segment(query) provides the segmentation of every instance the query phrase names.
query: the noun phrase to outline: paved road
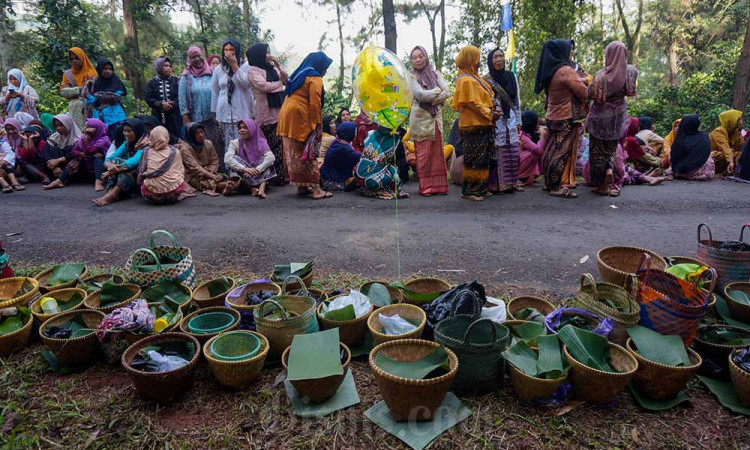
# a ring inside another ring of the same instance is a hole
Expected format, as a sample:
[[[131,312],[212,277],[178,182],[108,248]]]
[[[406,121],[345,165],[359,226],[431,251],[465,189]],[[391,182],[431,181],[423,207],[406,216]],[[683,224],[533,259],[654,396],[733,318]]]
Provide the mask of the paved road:
[[[750,186],[717,180],[709,183],[670,182],[658,187],[626,187],[619,198],[601,198],[581,189],[577,200],[550,198],[537,185],[522,193],[492,197],[481,203],[470,203],[459,198],[460,190],[453,185],[449,196],[423,198],[415,195],[416,185],[412,182],[406,187],[413,197],[399,202],[402,272],[406,275],[417,273],[438,274],[455,281],[477,278],[486,283],[505,283],[572,293],[580,273],[596,270],[595,252],[608,245],[637,245],[668,255],[694,255],[697,223],[709,223],[717,239],[737,239],[741,225],[750,221]],[[396,240],[396,203],[362,198],[357,193],[338,194],[332,199],[317,201],[297,199],[291,187],[275,189],[265,201],[249,197],[213,198],[202,196],[174,205],[158,207],[133,199],[99,209],[88,200],[95,194],[89,186],[77,186],[45,193],[38,185],[30,185],[26,192],[0,195],[0,236],[15,261],[34,263],[79,259],[92,264],[123,265],[131,251],[147,243],[148,233],[154,229],[171,229],[181,243],[191,247],[195,260],[219,269],[230,266],[241,272],[267,273],[275,262],[318,259],[320,270],[360,273],[366,277],[397,277]],[[22,236],[6,237],[5,233],[24,231]],[[587,254],[590,258],[583,265],[578,262]]]

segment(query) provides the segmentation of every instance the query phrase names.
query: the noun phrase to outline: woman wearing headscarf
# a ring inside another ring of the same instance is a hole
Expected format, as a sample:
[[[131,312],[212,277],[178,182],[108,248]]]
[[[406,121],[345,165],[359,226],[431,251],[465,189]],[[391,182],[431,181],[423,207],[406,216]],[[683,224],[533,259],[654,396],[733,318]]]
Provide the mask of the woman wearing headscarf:
[[[619,142],[613,162],[613,181],[609,186],[609,195],[613,197],[619,196],[622,188],[626,185],[638,185],[647,184],[650,186],[658,185],[667,178],[666,176],[656,177],[646,175],[639,171],[625,164],[627,157],[627,153]],[[587,160],[582,167],[582,175],[588,185],[593,186],[590,176],[590,165]]]
[[[364,150],[364,143],[370,131],[376,130],[379,126],[362,110],[357,116],[354,121],[356,128],[355,138],[352,142],[353,148],[360,153]]]
[[[113,64],[108,58],[99,58],[97,62],[97,69],[98,77],[94,82],[90,95],[87,102],[93,106],[92,118],[100,120],[107,126],[125,121],[127,117],[122,106],[122,98],[127,95],[126,87],[115,73]]]
[[[3,128],[5,132],[5,141],[9,144],[13,151],[21,145],[23,144],[23,138],[21,135],[22,130],[25,128],[21,121],[15,118],[10,118],[5,121]]]
[[[347,108],[342,108],[339,112],[335,121],[336,125],[337,126],[344,122],[350,122],[351,120],[351,113],[349,109]]]
[[[650,149],[643,140],[638,137],[640,126],[640,118],[636,117],[629,117],[629,125],[626,134],[621,143],[627,154],[627,159],[640,171],[647,173],[660,169],[662,162],[660,158],[650,153]]]
[[[459,127],[459,118],[455,118],[449,134],[448,145],[452,146],[454,150],[451,155],[450,172],[450,176],[452,183],[459,186],[463,185],[463,144]]]
[[[59,178],[68,161],[72,160],[72,150],[81,133],[75,124],[72,117],[68,114],[59,114],[53,118],[53,127],[55,131],[47,140],[48,145],[45,159],[48,169],[52,171],[55,176]],[[58,179],[54,181],[44,188],[61,187],[63,182]]]
[[[279,59],[271,54],[269,45],[265,43],[259,43],[250,47],[247,52],[248,63],[250,67],[248,72],[250,85],[255,99],[255,119],[275,157],[274,168],[278,177],[272,181],[278,185],[284,185],[284,175],[283,144],[282,139],[277,133],[279,113],[284,99],[284,86],[288,79],[288,74],[281,66]]]
[[[180,151],[169,144],[170,139],[168,130],[160,125],[152,130],[149,137],[149,146],[143,148],[138,173],[138,183],[143,197],[150,202],[162,205],[176,202],[188,197],[195,195],[185,182],[185,171]]]
[[[15,191],[19,191],[25,189],[17,180],[15,176],[16,162],[16,155],[14,150],[5,138],[5,134],[3,128],[4,124],[0,120],[0,187],[3,193],[11,193]]]
[[[353,122],[342,122],[337,128],[337,135],[327,152],[321,169],[321,176],[323,188],[328,191],[343,191],[355,189],[357,186],[354,175],[354,170],[362,155],[354,150],[351,144],[356,132],[356,127]]]
[[[519,136],[520,147],[519,160],[519,179],[527,186],[531,185],[535,182],[537,177],[541,174],[542,162],[545,141],[543,140],[539,130],[539,119],[537,114],[532,111],[524,111],[521,115],[522,126]]]
[[[179,81],[177,77],[173,76],[173,68],[171,60],[165,56],[155,59],[154,66],[157,75],[147,83],[143,98],[152,109],[152,115],[158,120],[160,125],[165,127],[173,138],[182,136],[181,127],[182,122],[178,104],[178,85]]]
[[[363,196],[387,200],[399,198],[409,198],[408,194],[402,191],[403,181],[398,175],[395,165],[396,159],[395,151],[403,135],[398,131],[394,134],[392,130],[381,126],[369,134],[365,142],[365,146],[360,159],[355,168],[354,173],[362,187],[360,191]]]
[[[493,123],[501,116],[502,111],[493,104],[493,92],[491,86],[478,76],[478,68],[481,58],[481,53],[477,47],[470,45],[462,48],[456,58],[458,73],[452,104],[453,109],[460,112],[458,125],[464,150],[464,161],[462,195],[464,199],[475,201],[482,201],[487,193],[491,154],[494,144],[494,136]]]
[[[137,173],[143,151],[149,144],[149,137],[144,124],[141,120],[133,118],[126,121],[121,128],[124,140],[111,155],[105,159],[105,165],[107,169],[100,177],[105,184],[107,193],[101,197],[91,200],[99,206],[104,206],[117,201],[125,199],[138,193]]]
[[[699,131],[700,120],[698,115],[692,114],[683,116],[674,143],[672,144],[670,156],[671,170],[674,178],[698,181],[710,181],[716,173],[715,162],[711,157],[711,143],[709,138],[706,134]]]
[[[214,69],[221,64],[221,59],[218,55],[214,54],[210,54],[206,59],[206,62],[212,70]]]
[[[244,189],[248,188],[253,196],[262,199],[266,198],[266,184],[277,175],[274,166],[275,157],[260,128],[253,119],[244,119],[238,123],[238,139],[230,142],[225,157],[225,164],[229,168],[231,177],[225,191],[226,196],[241,188]]]
[[[336,139],[336,127],[335,119],[329,115],[322,116],[322,128],[323,130],[321,138],[321,144],[317,160],[318,164],[322,165],[324,161],[325,155],[330,146]]]
[[[60,95],[64,98],[68,100],[68,111],[79,130],[85,128],[87,118],[89,114],[85,101],[93,82],[98,75],[96,70],[84,50],[78,47],[71,47],[68,52],[68,56],[71,67],[63,72],[62,80],[60,86]]]
[[[709,135],[711,146],[711,157],[715,163],[716,173],[720,175],[727,174],[731,175],[734,171],[735,161],[740,157],[742,141],[741,135],[742,125],[742,112],[738,110],[733,109],[719,113],[719,118],[720,126],[714,129]]]
[[[36,103],[40,101],[39,95],[33,87],[29,85],[22,71],[15,67],[7,72],[7,85],[3,87],[0,96],[0,108],[2,108],[4,117],[13,117],[16,113],[21,112],[30,114],[34,119],[38,119],[38,113],[36,109]]]
[[[101,121],[97,119],[88,119],[83,133],[79,135],[70,152],[70,158],[66,158],[66,163],[58,180],[46,187],[50,189],[66,187],[74,179],[89,180],[93,177],[95,181],[95,191],[101,191],[105,189],[101,176],[105,169],[104,160],[111,143],[108,134],[107,126]]]
[[[636,136],[644,142],[649,149],[649,153],[661,159],[663,155],[664,138],[655,133],[654,129],[653,118],[648,116],[643,116],[638,118],[639,120],[639,130]]]
[[[520,126],[521,115],[518,82],[515,74],[507,70],[505,64],[505,54],[501,49],[496,48],[487,55],[487,62],[489,73],[483,78],[493,89],[495,102],[500,104],[502,115],[495,122],[494,150],[491,157],[489,188],[490,192],[511,193],[521,189],[518,185],[519,159],[519,141],[518,130]]]
[[[218,195],[217,190],[225,177],[218,173],[220,165],[218,156],[212,142],[206,138],[205,131],[200,123],[190,123],[187,127],[186,136],[186,140],[182,142],[179,148],[181,152],[184,165],[186,182],[195,189],[207,195],[214,197]]]
[[[664,138],[663,150],[661,155],[662,163],[662,169],[668,169],[670,164],[670,159],[671,147],[676,137],[681,120],[682,119],[678,119],[673,122],[670,133]]]
[[[581,127],[577,120],[580,114],[581,105],[587,100],[586,86],[576,72],[570,59],[572,48],[572,41],[565,39],[553,39],[544,43],[537,70],[534,92],[537,94],[544,91],[546,95],[546,126],[548,131],[543,158],[543,170],[545,181],[545,189],[553,196],[565,198],[575,198],[576,194],[569,190],[573,187],[577,150]]]
[[[431,67],[427,51],[422,46],[417,46],[411,51],[410,56],[413,69],[411,73],[411,88],[413,95],[413,102],[409,122],[409,134],[414,143],[416,158],[416,170],[419,180],[419,193],[423,196],[448,193],[447,168],[443,151],[442,106],[450,96],[449,89],[441,74]]]
[[[15,149],[17,158],[17,170],[26,176],[27,179],[41,182],[44,187],[51,183],[52,171],[47,168],[44,158],[48,145],[42,137],[42,127],[39,125],[30,125],[22,129],[21,133],[22,143]]]
[[[212,77],[212,104],[211,111],[215,113],[215,117],[219,124],[225,146],[238,137],[237,123],[242,119],[255,117],[253,94],[250,89],[249,74],[249,65],[243,61],[243,55],[241,45],[236,39],[231,38],[224,41],[221,54],[221,65],[214,69]],[[217,149],[219,158],[223,160],[224,148]]]
[[[322,78],[333,61],[321,51],[309,54],[290,77],[286,85],[286,98],[280,112],[278,124],[278,135],[283,138],[284,160],[290,183],[297,187],[297,195],[302,196],[310,194],[317,200],[332,197],[331,193],[320,189],[320,173],[316,160],[317,156],[316,152],[322,135],[322,110],[325,95]]]
[[[592,191],[605,196],[610,194],[610,185],[614,180],[613,165],[618,143],[627,133],[628,129],[631,125],[627,115],[627,105],[625,97],[635,95],[637,68],[627,65],[627,49],[621,41],[613,41],[605,49],[605,67],[597,72],[589,88],[589,96],[593,101],[586,123],[587,129],[590,135],[589,158],[591,177],[591,182],[596,188]]]
[[[212,99],[212,69],[209,63],[204,57],[203,50],[197,46],[191,46],[187,51],[186,69],[182,73],[179,81],[178,92],[178,101],[183,127],[191,123],[198,123],[202,126],[206,139],[210,140],[215,149],[219,149],[223,153],[224,144],[222,134],[211,111]]]
[[[54,115],[49,113],[42,113],[39,118],[39,122],[43,125],[45,134],[47,132],[46,140],[50,136],[55,132],[54,125],[53,120],[54,122]]]

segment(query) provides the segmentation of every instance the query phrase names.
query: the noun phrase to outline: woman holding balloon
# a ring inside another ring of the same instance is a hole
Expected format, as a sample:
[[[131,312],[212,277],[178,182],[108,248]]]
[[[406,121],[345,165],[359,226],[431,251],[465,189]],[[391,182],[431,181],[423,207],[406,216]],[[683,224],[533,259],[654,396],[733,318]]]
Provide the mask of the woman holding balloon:
[[[414,142],[416,157],[416,170],[419,180],[419,195],[427,196],[438,194],[448,194],[447,170],[443,148],[442,123],[442,105],[450,97],[450,93],[442,75],[431,68],[427,52],[423,47],[417,46],[411,51],[410,58],[413,65],[411,87],[414,97],[410,117],[410,124],[409,133]]]

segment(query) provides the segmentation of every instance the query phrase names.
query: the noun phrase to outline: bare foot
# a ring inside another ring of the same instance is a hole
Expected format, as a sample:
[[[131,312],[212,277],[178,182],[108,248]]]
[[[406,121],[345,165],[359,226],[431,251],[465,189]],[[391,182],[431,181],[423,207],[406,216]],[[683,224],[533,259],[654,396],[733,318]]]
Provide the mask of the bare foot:
[[[661,183],[667,179],[667,177],[666,176],[662,176],[660,177],[645,177],[645,178],[650,186],[655,186]]]
[[[259,192],[258,188],[253,188],[255,187],[251,188],[251,196],[253,197],[257,197]]]
[[[107,194],[103,196],[98,198],[92,199],[90,200],[93,202],[98,206],[104,206],[114,202],[116,197],[111,195]]]
[[[65,187],[65,186],[61,180],[57,179],[58,180],[55,180],[49,184],[43,187],[44,190],[48,190],[57,188],[61,188]]]
[[[220,194],[214,191],[204,190],[202,193],[211,197],[218,197]]]
[[[483,201],[484,199],[485,198],[481,196],[469,195],[462,195],[462,198],[466,200],[473,201]]]
[[[95,191],[102,191],[105,189],[102,181],[100,180],[96,180],[95,183]]]
[[[266,199],[267,197],[266,193],[261,191],[259,191],[257,195],[258,198],[261,199]]]

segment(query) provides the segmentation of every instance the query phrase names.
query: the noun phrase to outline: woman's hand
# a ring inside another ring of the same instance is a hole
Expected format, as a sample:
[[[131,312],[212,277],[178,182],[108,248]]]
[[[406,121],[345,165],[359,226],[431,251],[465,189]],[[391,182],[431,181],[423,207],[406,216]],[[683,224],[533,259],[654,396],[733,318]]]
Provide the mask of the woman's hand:
[[[229,65],[232,70],[232,71],[236,73],[239,67],[237,59],[235,54],[230,53],[225,53],[224,55],[228,65]]]
[[[100,178],[102,181],[106,181],[109,177],[113,175],[110,170],[106,170],[108,171],[103,172]]]
[[[244,171],[245,174],[251,177],[255,177],[259,175],[261,173],[255,168],[245,168]]]

